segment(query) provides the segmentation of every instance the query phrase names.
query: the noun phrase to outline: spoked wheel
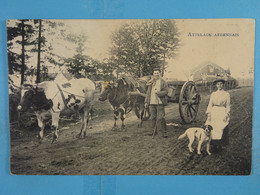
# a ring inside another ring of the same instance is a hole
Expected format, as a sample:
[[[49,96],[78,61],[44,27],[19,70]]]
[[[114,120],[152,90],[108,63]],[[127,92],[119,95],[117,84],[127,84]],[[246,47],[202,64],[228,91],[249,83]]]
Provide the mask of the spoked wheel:
[[[196,118],[197,115],[200,102],[200,96],[196,89],[195,83],[191,81],[187,81],[182,87],[180,94],[179,101],[179,111],[182,121],[188,124],[189,123],[193,122]]]

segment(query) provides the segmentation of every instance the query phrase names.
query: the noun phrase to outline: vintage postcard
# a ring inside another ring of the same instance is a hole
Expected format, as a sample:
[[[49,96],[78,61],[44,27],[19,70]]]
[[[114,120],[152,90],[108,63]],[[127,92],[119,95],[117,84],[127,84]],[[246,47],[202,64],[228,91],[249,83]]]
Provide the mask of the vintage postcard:
[[[154,19],[122,20],[32,20],[7,20],[7,33],[10,133],[11,152],[10,157],[10,173],[20,175],[250,175],[251,171],[254,63],[255,23],[254,19]]]

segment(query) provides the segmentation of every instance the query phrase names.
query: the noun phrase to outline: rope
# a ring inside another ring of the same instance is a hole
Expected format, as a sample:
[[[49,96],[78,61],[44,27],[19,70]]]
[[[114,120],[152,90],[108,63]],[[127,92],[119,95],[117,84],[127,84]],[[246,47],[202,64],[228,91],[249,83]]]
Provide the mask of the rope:
[[[85,97],[80,95],[76,95],[67,91],[63,90],[60,91],[73,95],[77,97],[85,98]]]
[[[60,92],[62,99],[64,103],[65,108],[68,108],[66,102],[66,100],[64,96],[63,92],[60,87],[56,82],[53,83],[55,83],[57,87]],[[53,108],[52,110],[54,111]]]
[[[36,109],[37,110],[38,110],[48,105],[48,103],[45,104],[39,107],[35,107]],[[58,91],[51,100],[52,102],[53,100],[57,95],[59,91]]]

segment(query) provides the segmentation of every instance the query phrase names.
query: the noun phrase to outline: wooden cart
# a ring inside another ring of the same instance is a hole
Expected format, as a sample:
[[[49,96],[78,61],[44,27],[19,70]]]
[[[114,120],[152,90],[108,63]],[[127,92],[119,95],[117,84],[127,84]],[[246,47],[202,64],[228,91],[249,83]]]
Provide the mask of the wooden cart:
[[[180,116],[183,122],[188,124],[189,123],[193,122],[196,118],[198,112],[200,101],[200,96],[197,90],[195,83],[192,81],[167,81],[168,87],[169,88],[168,93],[168,102],[169,102],[168,106],[170,106],[171,102],[180,104],[179,105],[179,110]],[[140,91],[132,91],[134,92],[129,92],[130,97],[134,99],[135,100],[139,96],[145,97],[145,93],[140,93]],[[147,107],[144,112],[143,121],[148,120],[150,117],[149,109]]]

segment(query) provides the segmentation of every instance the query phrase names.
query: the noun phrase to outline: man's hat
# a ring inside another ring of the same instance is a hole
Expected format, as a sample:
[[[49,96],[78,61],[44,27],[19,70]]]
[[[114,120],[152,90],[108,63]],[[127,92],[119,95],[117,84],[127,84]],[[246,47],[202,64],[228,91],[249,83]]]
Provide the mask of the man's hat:
[[[157,71],[161,72],[161,69],[159,67],[155,67],[153,70],[153,71]]]

